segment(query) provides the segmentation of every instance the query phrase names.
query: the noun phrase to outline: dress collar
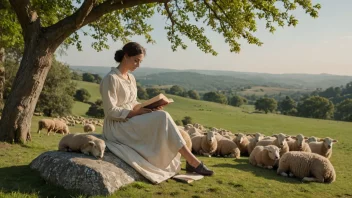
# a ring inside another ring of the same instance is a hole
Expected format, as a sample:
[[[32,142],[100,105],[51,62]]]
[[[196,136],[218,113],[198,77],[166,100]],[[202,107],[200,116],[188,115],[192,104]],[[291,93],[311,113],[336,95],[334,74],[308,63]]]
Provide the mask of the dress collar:
[[[130,79],[125,79],[122,75],[122,74],[118,68],[116,67],[111,67],[111,71],[115,73],[121,78],[126,81],[130,83],[131,82],[131,78],[129,72],[127,72],[128,78]]]

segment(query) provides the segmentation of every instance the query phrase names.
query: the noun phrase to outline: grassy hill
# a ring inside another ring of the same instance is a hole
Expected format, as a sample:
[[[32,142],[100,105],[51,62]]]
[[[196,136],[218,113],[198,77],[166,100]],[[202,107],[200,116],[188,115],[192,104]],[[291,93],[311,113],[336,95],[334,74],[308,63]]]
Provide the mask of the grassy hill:
[[[215,87],[223,85],[240,86],[256,86],[267,85],[287,88],[312,89],[321,88],[325,89],[332,86],[340,86],[352,81],[352,76],[345,76],[325,74],[273,74],[265,73],[243,72],[229,71],[207,70],[181,70],[158,68],[153,68],[143,67],[133,72],[137,79],[146,84],[167,85],[183,85],[189,89],[195,89],[203,90],[208,87]],[[71,69],[80,71],[81,72],[88,72],[98,74],[101,76],[105,76],[110,71],[110,67],[96,66],[97,67],[79,66],[71,66]],[[184,83],[185,80],[189,81],[193,79],[192,83]],[[199,89],[199,85],[207,85],[201,88]]]
[[[340,141],[334,145],[331,161],[335,168],[337,175],[337,181],[331,184],[307,183],[302,183],[297,179],[278,176],[274,170],[266,170],[249,165],[247,156],[237,160],[213,157],[211,158],[199,157],[209,167],[215,171],[215,175],[189,184],[180,183],[173,180],[169,180],[158,185],[154,185],[147,183],[137,182],[121,189],[110,197],[352,197],[351,167],[352,162],[349,158],[352,154],[351,131],[352,123],[344,122],[293,117],[274,114],[253,114],[247,113],[250,106],[239,108],[203,101],[195,100],[168,95],[176,101],[165,108],[175,120],[179,120],[186,116],[191,116],[195,122],[208,126],[212,126],[231,130],[233,132],[261,132],[268,135],[281,132],[289,134],[296,134],[301,133],[307,136],[331,137]],[[28,165],[33,159],[41,153],[50,150],[55,150],[60,139],[61,135],[51,136],[36,133],[38,120],[43,117],[33,117],[31,130],[33,137],[33,141],[26,145],[12,145],[0,143],[0,197],[82,197],[79,192],[70,191],[48,184],[42,180],[37,172],[31,170]],[[71,132],[83,132],[82,126],[70,127]],[[76,103],[73,112],[82,112],[82,104]],[[92,87],[97,88],[96,84],[86,88],[90,91]],[[97,132],[101,132],[102,128],[98,127]],[[183,169],[185,164],[183,159]]]

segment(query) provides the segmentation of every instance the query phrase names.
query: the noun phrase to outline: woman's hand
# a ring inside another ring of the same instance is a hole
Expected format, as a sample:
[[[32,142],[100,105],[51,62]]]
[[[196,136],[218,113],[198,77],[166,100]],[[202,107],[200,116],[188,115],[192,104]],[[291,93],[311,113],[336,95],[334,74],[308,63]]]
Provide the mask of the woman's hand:
[[[152,109],[152,111],[162,110],[163,108],[163,106],[159,106],[159,107]]]
[[[142,115],[143,114],[152,112],[152,111],[151,109],[143,108],[133,108],[135,109],[131,110],[127,117],[127,118],[131,118],[138,115]]]

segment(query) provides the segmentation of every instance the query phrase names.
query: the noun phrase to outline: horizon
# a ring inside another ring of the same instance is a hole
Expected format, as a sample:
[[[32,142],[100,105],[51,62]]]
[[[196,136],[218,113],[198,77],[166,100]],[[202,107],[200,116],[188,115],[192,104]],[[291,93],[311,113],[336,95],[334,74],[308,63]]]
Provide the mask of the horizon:
[[[228,72],[247,73],[267,74],[276,75],[328,75],[346,77],[351,77],[352,79],[352,75],[348,75],[324,73],[275,73],[257,72],[251,72],[243,71],[229,70],[211,69],[184,69],[166,68],[148,67],[143,67],[141,68],[137,68],[137,70],[146,68],[149,69],[164,69],[182,71],[188,71],[192,70],[203,71],[215,71]],[[106,68],[110,68],[113,66],[97,66],[91,65],[87,66],[81,65],[68,65],[71,67],[99,67]]]
[[[213,48],[219,53],[217,57],[200,51],[195,44],[184,38],[184,42],[189,46],[186,50],[180,50],[172,52],[169,41],[167,40],[164,28],[165,19],[157,14],[148,21],[154,29],[151,33],[152,38],[156,41],[156,44],[147,44],[142,37],[135,36],[130,39],[139,43],[146,48],[147,54],[141,67],[159,68],[184,70],[185,69],[209,70],[277,74],[326,74],[344,76],[352,76],[352,57],[349,55],[352,50],[352,26],[347,25],[352,19],[352,14],[349,10],[352,5],[352,1],[348,0],[341,0],[337,2],[326,0],[313,0],[313,4],[320,3],[322,7],[319,13],[319,17],[314,19],[307,15],[300,8],[292,13],[298,18],[299,22],[295,28],[291,27],[280,28],[273,34],[269,33],[265,28],[265,24],[262,20],[257,22],[258,30],[254,34],[264,43],[261,47],[249,44],[240,38],[241,48],[241,52],[238,54],[229,52],[229,47],[224,41],[223,37],[217,33],[206,31],[206,34],[211,41]],[[116,64],[113,58],[114,52],[122,47],[122,42],[113,42],[109,38],[110,49],[97,52],[90,47],[93,40],[88,37],[82,37],[83,52],[79,52],[76,48],[72,46],[66,51],[67,55],[58,57],[59,60],[71,65],[99,66],[104,65],[115,66]]]

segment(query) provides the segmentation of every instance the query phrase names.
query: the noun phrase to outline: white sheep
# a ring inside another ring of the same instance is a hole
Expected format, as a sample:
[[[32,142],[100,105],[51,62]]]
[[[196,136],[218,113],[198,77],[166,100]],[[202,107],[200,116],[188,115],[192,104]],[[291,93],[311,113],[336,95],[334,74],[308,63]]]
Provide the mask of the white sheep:
[[[249,156],[249,163],[255,166],[271,169],[276,165],[277,165],[278,161],[280,158],[280,148],[274,145],[270,145],[266,146],[256,146]]]
[[[106,146],[104,141],[92,135],[86,134],[71,134],[64,136],[60,141],[58,147],[58,151],[66,151],[81,152],[87,155],[91,154],[95,157],[100,159],[103,158]]]
[[[298,151],[307,152],[311,152],[311,150],[309,146],[305,141],[305,137],[301,134],[299,134],[295,137],[290,137],[287,143],[289,147],[289,151]]]
[[[189,134],[185,131],[181,129],[179,129],[180,133],[185,141],[186,142],[186,146],[191,152],[192,150],[192,142]]]
[[[318,142],[319,139],[321,139],[314,136],[309,137],[306,141],[307,143],[314,142]]]
[[[286,135],[282,133],[273,135],[276,139],[272,140],[273,139],[264,139],[258,142],[256,145],[259,146],[275,145],[280,148],[280,155],[281,157],[284,153],[289,152],[289,147],[286,140]]]
[[[317,154],[313,153],[294,151],[290,151],[292,152],[285,153],[281,158],[279,162],[279,166],[277,170],[277,174],[287,177],[288,176],[292,177],[294,176],[302,179],[302,181],[329,183],[336,181],[336,174],[333,166],[330,161],[326,158]]]
[[[194,136],[199,136],[204,135],[200,130],[194,127],[191,128],[190,127],[188,131],[187,131],[191,138],[196,137]]]
[[[69,129],[65,122],[64,122],[60,120],[54,120],[55,124],[54,133],[55,131],[54,136],[56,132],[57,133],[60,133],[64,135],[65,134],[70,134]],[[49,133],[48,134],[49,136]]]
[[[209,132],[207,132],[206,135],[196,136],[192,138],[191,137],[192,143],[192,151],[193,151],[197,154],[203,155],[206,156],[211,157],[211,155],[215,153],[217,148],[217,141],[215,137],[215,133],[211,131]]]
[[[83,126],[84,132],[94,132],[95,130],[95,126],[92,124],[86,124]]]
[[[263,135],[259,133],[257,133],[253,136],[255,137],[251,139],[247,147],[248,149],[248,154],[250,155],[253,150],[258,142],[263,139]]]
[[[55,129],[55,124],[54,120],[48,119],[42,119],[38,121],[38,128],[37,133],[39,134],[42,129],[47,129],[47,134],[49,135],[50,132]]]
[[[233,140],[237,145],[241,152],[241,155],[248,155],[248,149],[249,139],[248,141],[247,136],[242,133],[237,133],[239,134],[234,134],[238,136]]]
[[[332,153],[332,149],[333,143],[337,143],[338,141],[339,140],[335,140],[328,137],[325,138],[320,140],[323,142],[310,142],[309,145],[310,148],[312,153],[316,153],[325,157],[329,159],[331,157]]]
[[[216,155],[218,156],[229,157],[239,159],[240,157],[240,151],[236,144],[232,141],[226,138],[222,138],[217,142],[217,146]]]

